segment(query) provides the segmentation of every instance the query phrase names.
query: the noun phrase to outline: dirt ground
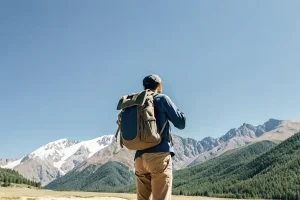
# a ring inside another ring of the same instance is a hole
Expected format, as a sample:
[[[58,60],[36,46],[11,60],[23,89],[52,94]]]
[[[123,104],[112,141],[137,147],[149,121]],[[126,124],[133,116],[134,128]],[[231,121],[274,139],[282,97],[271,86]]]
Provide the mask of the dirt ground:
[[[112,193],[101,193],[81,192],[60,192],[48,190],[31,189],[25,188],[8,188],[0,187],[0,200],[136,200],[136,195],[132,194]],[[195,197],[177,196],[173,196],[171,200],[218,200],[217,198]],[[220,200],[226,200],[224,197]]]

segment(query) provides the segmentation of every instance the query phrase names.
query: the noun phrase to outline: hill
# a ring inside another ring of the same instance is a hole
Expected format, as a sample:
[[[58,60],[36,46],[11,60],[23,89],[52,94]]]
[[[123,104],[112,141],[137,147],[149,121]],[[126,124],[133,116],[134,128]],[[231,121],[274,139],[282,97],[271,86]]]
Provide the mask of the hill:
[[[241,150],[225,154],[217,159],[212,160],[192,168],[181,170],[175,173],[174,182],[174,193],[179,194],[198,195],[235,198],[255,198],[278,199],[299,199],[300,183],[300,133],[298,133],[273,148],[273,143],[265,141],[251,145]],[[266,149],[271,149],[265,153],[263,153]],[[261,155],[257,157],[260,153]]]
[[[37,182],[29,180],[25,178],[16,171],[15,170],[7,169],[0,168],[0,186],[9,186],[12,184],[24,184],[36,187],[40,187],[41,184]]]
[[[174,175],[174,181],[173,185],[175,194],[195,195],[200,196],[211,196],[217,193],[221,193],[222,187],[225,187],[226,185],[230,185],[230,182],[224,181],[233,172],[241,167],[246,163],[251,161],[260,155],[264,153],[276,145],[276,144],[270,141],[263,141],[238,149],[229,151],[217,158],[208,161],[197,166],[177,171]]]
[[[121,163],[110,161],[102,165],[91,165],[81,171],[72,170],[64,176],[55,180],[46,186],[45,185],[45,189],[49,189],[61,191],[67,191],[74,190],[96,192],[104,192],[125,191],[127,187],[132,185],[135,181],[134,172],[130,171],[128,167]]]

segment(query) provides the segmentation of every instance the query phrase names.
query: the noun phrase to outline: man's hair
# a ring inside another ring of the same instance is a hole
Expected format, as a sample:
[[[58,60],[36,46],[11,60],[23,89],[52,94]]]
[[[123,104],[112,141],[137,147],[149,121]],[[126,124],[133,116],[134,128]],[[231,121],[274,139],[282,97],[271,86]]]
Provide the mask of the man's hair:
[[[145,89],[156,90],[159,84],[160,83],[154,83],[152,84],[144,85],[144,87]]]
[[[161,78],[157,75],[155,74],[150,75],[146,76],[143,80],[143,85],[145,89],[156,90],[158,86],[161,82]]]

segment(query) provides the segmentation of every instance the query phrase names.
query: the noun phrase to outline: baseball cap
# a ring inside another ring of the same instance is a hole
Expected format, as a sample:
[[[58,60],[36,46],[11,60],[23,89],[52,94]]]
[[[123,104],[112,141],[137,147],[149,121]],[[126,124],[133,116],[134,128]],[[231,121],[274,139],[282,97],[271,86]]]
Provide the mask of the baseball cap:
[[[157,85],[157,84],[162,82],[161,78],[157,75],[156,74],[152,74],[147,76],[143,79],[143,84],[144,88],[146,86],[150,87],[148,86],[153,86]]]

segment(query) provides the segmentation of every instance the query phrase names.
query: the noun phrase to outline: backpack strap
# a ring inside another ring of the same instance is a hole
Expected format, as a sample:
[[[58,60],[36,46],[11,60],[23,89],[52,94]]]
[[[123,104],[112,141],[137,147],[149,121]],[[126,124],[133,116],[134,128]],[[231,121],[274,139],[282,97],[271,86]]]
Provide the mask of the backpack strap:
[[[159,134],[162,135],[163,132],[168,122],[168,118],[167,117],[166,121],[163,126]]]
[[[121,133],[121,111],[118,116],[118,119],[116,123],[117,123],[118,127],[118,128],[115,135],[116,142],[117,142],[117,138],[120,131]],[[123,148],[123,144],[121,134],[120,135],[120,144],[121,148]]]
[[[173,134],[169,133],[169,139],[172,146],[174,146],[172,135]]]
[[[171,143],[172,146],[174,146],[173,141],[171,134],[172,133],[169,133],[169,137],[165,136],[167,137],[162,136],[162,134],[165,128],[168,123],[168,118],[166,118],[166,121],[163,126],[159,134],[163,137],[162,138],[166,139],[167,140]]]

